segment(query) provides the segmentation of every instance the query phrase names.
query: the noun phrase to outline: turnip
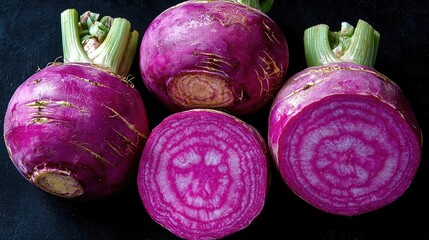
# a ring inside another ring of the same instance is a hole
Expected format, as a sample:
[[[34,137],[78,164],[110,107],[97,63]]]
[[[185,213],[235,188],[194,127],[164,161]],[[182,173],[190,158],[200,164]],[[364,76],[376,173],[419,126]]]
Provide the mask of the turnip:
[[[168,9],[155,18],[146,31],[143,37],[140,49],[140,68],[143,80],[148,90],[156,96],[168,107],[174,111],[196,108],[210,108],[223,110],[235,115],[244,115],[258,110],[274,97],[283,82],[288,66],[288,49],[286,40],[280,29],[269,17],[259,10],[249,6],[259,7],[259,1],[226,1],[222,0],[210,1],[200,1],[194,0],[184,2]],[[273,1],[264,1],[263,6]],[[238,2],[245,2],[247,5]],[[270,8],[262,7],[266,10]]]
[[[329,213],[351,216],[373,211],[389,204],[402,195],[412,182],[420,162],[422,141],[420,128],[410,105],[398,85],[372,67],[374,63],[380,35],[367,23],[360,19],[355,30],[351,25],[344,23],[340,32],[330,32],[327,25],[318,25],[306,30],[304,36],[307,63],[310,67],[296,74],[286,81],[273,102],[269,117],[268,142],[274,161],[284,180],[294,193],[315,207]]]
[[[130,23],[125,19],[105,17],[98,21],[98,14],[87,12],[81,16],[80,23],[75,9],[68,9],[61,14],[61,22],[65,63],[55,63],[37,72],[19,86],[9,102],[4,123],[4,138],[11,159],[18,170],[25,178],[42,190],[61,197],[86,200],[105,197],[123,188],[137,172],[139,158],[149,131],[145,107],[139,92],[126,79],[137,45],[138,32],[130,32]]]
[[[186,239],[209,239],[220,238],[236,232],[248,226],[259,214],[263,208],[268,188],[268,151],[265,141],[255,128],[231,115],[220,111],[207,109],[194,109],[172,114],[152,130],[144,149],[140,163],[138,175],[138,187],[142,201],[149,215],[158,223],[179,237]]]

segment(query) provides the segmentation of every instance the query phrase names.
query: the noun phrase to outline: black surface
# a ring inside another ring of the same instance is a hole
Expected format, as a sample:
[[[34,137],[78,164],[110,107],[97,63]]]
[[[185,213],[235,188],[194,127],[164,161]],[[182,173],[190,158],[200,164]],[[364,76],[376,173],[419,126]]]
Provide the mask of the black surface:
[[[305,28],[323,22],[338,30],[342,20],[355,25],[360,17],[373,25],[382,35],[375,68],[389,77],[401,87],[415,110],[424,135],[428,129],[429,111],[429,97],[427,93],[429,86],[429,1],[398,0],[386,1],[377,0],[329,1],[277,0],[269,15],[282,29],[288,41],[290,52],[290,66],[287,77],[305,68],[302,37]],[[141,203],[134,183],[114,196],[94,202],[74,202],[49,195],[34,187],[21,176],[10,161],[3,140],[0,145],[0,239],[176,239],[173,235],[150,219]],[[421,164],[413,183],[403,196],[385,208],[359,216],[345,217],[327,214],[315,209],[292,194],[274,169],[272,185],[264,210],[254,223],[244,230],[227,238],[232,239],[271,239],[275,237],[284,239],[429,239],[429,170],[427,145],[424,144]],[[140,40],[147,26],[163,10],[181,1],[53,1],[13,1],[0,1],[0,122],[2,127],[7,103],[17,87],[37,70],[62,55],[59,17],[61,12],[68,8],[76,8],[79,13],[88,10],[115,17],[126,17],[140,34]],[[134,83],[143,95],[149,114],[151,128],[157,125],[168,113],[143,87],[136,60],[130,73],[135,76]],[[268,106],[259,112],[242,119],[256,126],[265,137]]]

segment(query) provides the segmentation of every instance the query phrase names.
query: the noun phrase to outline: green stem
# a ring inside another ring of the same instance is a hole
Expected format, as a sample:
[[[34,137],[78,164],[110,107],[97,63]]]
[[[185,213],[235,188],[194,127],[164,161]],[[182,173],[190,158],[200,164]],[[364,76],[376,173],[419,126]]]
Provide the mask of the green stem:
[[[268,13],[272,6],[273,6],[274,0],[265,0],[260,3],[261,7],[261,11],[265,13]]]
[[[132,65],[127,63],[132,63],[133,60],[137,49],[138,43],[138,36],[139,36],[138,32],[134,30],[134,31],[130,33],[129,39],[122,63],[120,66],[119,71],[119,75],[124,76],[128,73],[131,67],[131,66]]]
[[[62,36],[63,54],[64,62],[83,62],[90,63],[91,61],[84,50],[80,41],[78,21],[78,15],[77,11],[73,9],[69,9],[61,13],[61,26]]]
[[[267,13],[271,8],[274,2],[274,0],[261,0],[263,1],[257,0],[237,0],[235,1],[240,3],[251,7],[263,11],[261,12]]]
[[[363,20],[359,20],[355,29],[348,23],[342,23],[341,31],[337,32],[330,32],[328,25],[320,24],[306,29],[304,33],[304,45],[306,61],[308,66],[317,66],[334,62],[350,62],[373,67],[375,63],[379,43],[380,35],[373,27]]]
[[[78,21],[78,12],[74,9],[67,9],[61,15],[61,23],[64,59],[64,62],[81,62],[93,64],[103,67],[116,74],[123,76],[127,76],[131,67],[137,47],[138,35],[137,31],[131,31],[131,25],[126,19],[118,18],[104,17],[99,21],[99,14],[92,13],[88,11],[83,14]]]
[[[92,60],[93,64],[100,65],[109,68],[113,72],[119,74],[119,68],[121,64],[121,61],[125,53],[126,48],[128,43],[131,26],[127,20],[121,18],[117,18],[113,20],[112,26],[104,42],[97,48],[93,52],[89,52],[88,55]]]

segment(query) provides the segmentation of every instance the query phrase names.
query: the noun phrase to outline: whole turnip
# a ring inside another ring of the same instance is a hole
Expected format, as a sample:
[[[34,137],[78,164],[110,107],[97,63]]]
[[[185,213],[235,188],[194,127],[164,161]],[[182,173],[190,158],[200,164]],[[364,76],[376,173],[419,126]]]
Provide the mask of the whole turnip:
[[[211,108],[224,110],[234,114],[244,115],[258,110],[274,97],[283,82],[288,66],[288,49],[286,41],[280,29],[269,17],[259,10],[238,2],[245,2],[253,6],[258,6],[260,1],[228,1],[224,0],[208,1],[198,1],[194,0],[184,2],[168,9],[155,18],[145,32],[140,49],[140,69],[146,87],[167,106],[174,111],[195,108]]]
[[[71,9],[63,12],[61,17],[64,57],[65,63],[55,63],[37,72],[19,86],[9,102],[4,123],[4,136],[9,155],[19,172],[29,181],[43,190],[57,196],[76,199],[94,199],[107,196],[123,188],[135,174],[141,152],[149,131],[145,107],[139,92],[126,79],[136,49],[138,33],[134,31],[130,34],[130,23],[124,19],[105,17],[98,21],[98,14],[87,12],[81,16],[80,23],[76,11]]]

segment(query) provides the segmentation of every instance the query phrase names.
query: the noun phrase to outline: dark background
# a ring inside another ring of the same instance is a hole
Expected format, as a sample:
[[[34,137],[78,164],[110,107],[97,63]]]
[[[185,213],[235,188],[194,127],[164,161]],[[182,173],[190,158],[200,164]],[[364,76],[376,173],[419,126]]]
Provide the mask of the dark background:
[[[305,68],[305,63],[302,39],[304,29],[319,23],[326,23],[334,30],[339,30],[341,21],[346,21],[355,26],[359,18],[367,21],[382,34],[375,68],[389,77],[401,87],[414,109],[424,134],[428,130],[429,97],[426,92],[429,88],[429,2],[408,0],[357,0],[353,1],[287,0],[277,0],[268,15],[280,26],[287,39],[290,52],[290,65],[287,77]],[[9,158],[2,138],[0,146],[0,239],[176,239],[173,235],[151,220],[140,201],[135,183],[130,184],[126,189],[108,198],[92,202],[77,202],[59,198],[45,193],[28,183],[16,170]],[[275,237],[282,239],[429,239],[429,169],[427,145],[424,144],[421,165],[410,188],[395,202],[379,210],[358,216],[346,217],[327,214],[312,207],[291,193],[274,168],[272,184],[264,210],[248,228],[228,237],[228,239],[270,239]],[[60,13],[67,8],[76,8],[80,14],[87,10],[110,16],[127,18],[142,37],[146,28],[157,15],[167,8],[182,1],[53,1],[6,1],[0,2],[0,122],[2,127],[8,102],[16,88],[36,71],[62,55],[60,25]],[[144,98],[152,128],[170,113],[144,89],[136,60],[130,72],[135,76],[134,83]],[[257,113],[242,119],[257,127],[266,138],[269,105]]]

